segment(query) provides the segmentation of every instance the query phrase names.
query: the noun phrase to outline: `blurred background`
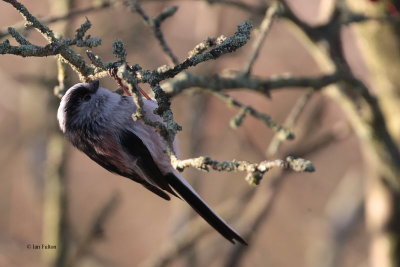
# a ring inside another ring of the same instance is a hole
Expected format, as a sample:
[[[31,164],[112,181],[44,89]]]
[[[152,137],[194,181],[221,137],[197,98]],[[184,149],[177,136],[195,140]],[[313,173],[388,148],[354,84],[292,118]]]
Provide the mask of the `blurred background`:
[[[57,62],[55,57],[25,58],[3,54],[0,58],[0,170],[0,266],[52,266],[110,266],[235,266],[369,266],[369,238],[365,222],[364,201],[366,179],[369,169],[359,141],[338,103],[320,93],[308,94],[310,98],[293,129],[297,139],[283,142],[274,156],[267,152],[275,132],[248,115],[240,127],[232,129],[228,123],[238,112],[213,95],[194,89],[173,98],[172,105],[176,121],[184,128],[179,134],[181,159],[205,155],[217,160],[245,160],[253,162],[283,158],[288,155],[299,156],[311,160],[316,168],[314,173],[299,173],[277,170],[266,173],[259,186],[251,186],[244,180],[245,173],[187,170],[182,174],[207,202],[239,232],[248,238],[249,246],[244,249],[227,241],[191,212],[187,204],[177,199],[164,201],[135,183],[107,172],[69,144],[64,142],[57,125],[56,116],[59,100],[52,92],[57,83]],[[168,43],[181,62],[187,57],[187,53],[207,37],[230,36],[244,20],[250,19],[257,29],[264,15],[232,6],[204,1],[141,1],[142,7],[152,18],[168,7],[178,5],[178,12],[163,23],[162,30]],[[120,38],[127,46],[129,64],[140,64],[145,69],[153,69],[168,62],[150,28],[144,25],[139,15],[117,1],[111,7],[95,9],[48,26],[68,38],[87,18],[94,24],[88,33],[102,39],[102,46],[92,49],[106,61],[113,61],[111,43]],[[308,49],[285,21],[279,19],[274,21],[252,70],[252,75],[265,78],[288,73],[298,76],[317,76],[323,73]],[[307,93],[308,88],[286,88],[273,91],[270,98],[248,90],[236,90],[229,94],[241,102],[269,115],[281,125],[295,105]],[[361,47],[365,41],[352,24],[341,28],[346,57],[354,74],[374,90],[369,62],[365,60]],[[252,42],[258,32],[254,30],[250,43],[235,52],[188,70],[194,74],[211,75],[229,70],[241,71],[251,52]],[[24,1],[23,5],[38,18],[57,17],[72,10],[95,6],[99,1],[71,1],[69,7],[62,1]],[[334,1],[293,1],[287,1],[297,15],[309,25],[321,25],[329,19]],[[0,26],[2,31],[22,21],[20,14],[8,4],[0,2]],[[43,45],[47,42],[35,31],[30,31],[28,39],[34,44]],[[102,87],[115,89],[119,86],[109,77],[100,81]],[[56,245],[57,249],[31,249],[27,245]],[[79,81],[72,70],[67,78],[68,87]],[[243,0],[246,4],[262,7],[264,0]],[[191,243],[184,243],[199,229],[204,232]],[[365,5],[375,5],[374,1],[364,0]],[[83,55],[86,49],[75,49]],[[175,246],[176,242],[182,242],[183,247]]]

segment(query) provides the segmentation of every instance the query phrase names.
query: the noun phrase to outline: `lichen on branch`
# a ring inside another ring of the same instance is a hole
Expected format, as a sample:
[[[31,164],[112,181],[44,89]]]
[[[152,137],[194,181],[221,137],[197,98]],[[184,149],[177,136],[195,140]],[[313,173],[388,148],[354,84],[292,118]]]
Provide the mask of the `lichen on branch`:
[[[193,167],[200,170],[207,171],[211,168],[214,170],[219,171],[238,172],[238,171],[247,173],[246,179],[250,184],[255,185],[259,184],[264,174],[273,168],[279,168],[290,169],[297,172],[313,172],[315,169],[311,161],[300,158],[287,157],[285,160],[263,161],[259,163],[252,163],[245,161],[239,161],[235,160],[229,161],[217,161],[207,157],[202,156],[197,158],[179,160],[175,157],[171,157],[171,161],[173,165],[177,170],[182,172],[186,167]]]
[[[139,65],[129,66],[126,61],[128,52],[123,41],[116,39],[112,46],[112,52],[116,58],[116,62],[105,62],[91,50],[87,50],[86,54],[90,63],[86,62],[83,56],[74,51],[73,46],[91,48],[101,45],[101,38],[91,37],[88,33],[92,25],[87,18],[76,31],[73,38],[60,38],[48,27],[35,18],[22,4],[15,0],[3,0],[9,3],[21,13],[29,27],[40,32],[49,43],[43,46],[34,45],[28,40],[15,28],[9,27],[8,33],[19,45],[12,45],[8,39],[0,43],[0,54],[12,54],[24,57],[34,56],[39,57],[58,56],[58,64],[68,63],[79,76],[82,81],[92,81],[108,75],[110,68],[115,68],[118,82],[128,89],[137,107],[136,112],[131,116],[135,120],[141,120],[146,124],[155,128],[167,143],[173,165],[180,170],[190,166],[200,169],[212,168],[221,171],[247,171],[247,180],[254,184],[258,184],[265,172],[274,167],[287,168],[298,171],[312,171],[314,168],[310,162],[301,159],[291,160],[264,161],[259,163],[251,163],[244,161],[226,161],[218,162],[206,157],[200,157],[196,160],[191,159],[181,161],[177,160],[173,148],[173,141],[176,135],[182,128],[174,119],[174,115],[171,109],[171,99],[191,87],[201,87],[205,88],[223,100],[229,105],[239,108],[239,114],[230,122],[236,127],[240,125],[246,115],[250,115],[258,119],[287,139],[293,138],[293,133],[276,123],[267,115],[237,101],[223,91],[227,89],[246,88],[268,95],[271,89],[300,84],[314,88],[319,88],[340,80],[341,76],[337,74],[326,75],[316,78],[300,78],[267,80],[251,76],[249,67],[245,74],[240,74],[230,78],[217,75],[210,77],[196,76],[187,72],[189,68],[208,61],[217,59],[224,55],[231,53],[246,45],[250,38],[250,34],[253,26],[248,20],[237,26],[237,30],[233,35],[226,37],[222,35],[216,38],[209,38],[194,47],[187,58],[180,62],[164,39],[161,26],[164,21],[176,13],[177,7],[168,8],[159,14],[153,19],[148,16],[136,1],[131,1],[132,10],[140,14],[147,25],[152,28],[154,34],[164,52],[172,63],[149,70],[145,70]],[[146,118],[139,83],[147,83],[154,92],[158,107],[154,112],[162,118],[163,122],[151,121]],[[271,9],[264,23],[270,23],[276,9]],[[60,85],[56,92],[59,96],[65,89],[63,85],[63,78],[59,81]],[[252,56],[251,65],[257,57],[256,53]],[[64,68],[59,68],[61,74]]]

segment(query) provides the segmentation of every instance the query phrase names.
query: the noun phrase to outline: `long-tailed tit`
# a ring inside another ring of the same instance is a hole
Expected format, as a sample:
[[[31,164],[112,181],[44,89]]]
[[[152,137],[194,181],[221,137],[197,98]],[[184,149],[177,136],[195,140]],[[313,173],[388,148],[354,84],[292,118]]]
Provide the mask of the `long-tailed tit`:
[[[76,147],[107,170],[125,177],[139,183],[149,190],[166,200],[170,200],[169,194],[183,198],[190,206],[224,237],[233,243],[237,241],[243,244],[247,244],[231,227],[210,208],[172,166],[169,157],[164,153],[166,146],[164,141],[154,128],[143,124],[140,120],[134,121],[131,116],[137,109],[131,97],[118,95],[100,87],[98,81],[93,83],[79,83],[70,88],[62,98],[57,115],[60,127],[68,140]],[[149,120],[162,121],[160,117],[152,113],[157,106],[154,101],[143,99],[146,116]]]

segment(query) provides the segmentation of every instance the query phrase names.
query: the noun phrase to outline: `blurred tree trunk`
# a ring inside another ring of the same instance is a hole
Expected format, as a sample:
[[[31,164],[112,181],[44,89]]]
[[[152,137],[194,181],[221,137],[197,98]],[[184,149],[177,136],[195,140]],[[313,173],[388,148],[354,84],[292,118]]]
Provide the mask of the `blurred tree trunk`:
[[[374,21],[363,23],[358,23],[353,27],[358,41],[358,45],[369,70],[369,77],[371,86],[378,98],[386,119],[387,125],[398,145],[400,142],[400,126],[397,115],[400,114],[400,77],[399,73],[400,67],[400,31],[399,29],[400,23],[383,23]],[[366,0],[358,0],[354,1],[348,1],[349,6],[353,11],[363,13],[367,16],[372,17],[383,17],[388,15],[387,8],[387,3],[383,1],[372,3]]]
[[[67,214],[68,210],[67,203],[66,181],[65,180],[64,169],[66,158],[66,148],[65,141],[57,125],[51,125],[51,130],[47,144],[47,153],[46,166],[44,175],[45,179],[44,203],[43,208],[43,244],[56,245],[57,249],[51,250],[43,250],[43,257],[45,262],[51,266],[64,266],[68,255],[69,231],[67,224]],[[61,0],[57,1],[49,1],[51,16],[61,16],[69,12],[73,4],[73,0]],[[71,31],[71,21],[61,21],[52,26],[56,33],[65,36]],[[59,69],[65,68],[66,64],[59,61],[57,64],[59,70],[58,77],[59,83],[63,85],[66,78],[66,72]],[[49,114],[57,114],[58,102],[51,98],[49,105]]]
[[[371,86],[376,92],[372,93],[370,88],[362,88],[362,84],[353,84],[342,82],[325,88],[323,92],[329,96],[339,104],[346,113],[348,119],[360,140],[364,154],[369,178],[365,201],[368,230],[371,238],[370,249],[370,261],[372,267],[391,267],[400,266],[400,154],[398,149],[400,125],[396,125],[400,113],[398,85],[400,84],[400,78],[396,71],[400,69],[399,50],[400,44],[395,30],[395,26],[388,23],[380,23],[372,20],[354,25],[366,64],[370,70]],[[353,75],[344,55],[341,37],[341,27],[333,26],[339,24],[344,11],[338,7],[341,3],[337,3],[336,9],[329,24],[331,31],[325,31],[319,32],[309,28],[305,30],[298,30],[305,25],[292,24],[294,32],[307,48],[323,71],[329,73],[337,71]],[[355,1],[347,1],[348,6],[361,13],[375,17],[383,17],[387,15],[387,8],[390,2],[378,2],[366,0],[357,0]],[[321,37],[325,42],[318,42]]]
[[[400,113],[400,40],[399,23],[382,23],[374,21],[358,24],[354,26],[354,32],[358,41],[357,45],[360,49],[366,64],[369,70],[369,82],[376,95],[385,118],[388,130],[398,147],[400,140],[400,125],[398,121],[398,117]],[[390,184],[386,183],[385,174],[381,173],[379,176],[375,176],[368,184],[366,198],[366,209],[367,223],[371,238],[370,253],[371,267],[400,266],[400,195],[399,188],[393,188]],[[350,8],[356,12],[361,12],[370,17],[382,17],[390,15],[390,1],[377,1],[358,0],[354,1],[347,1]],[[397,179],[399,179],[400,174],[397,174]]]

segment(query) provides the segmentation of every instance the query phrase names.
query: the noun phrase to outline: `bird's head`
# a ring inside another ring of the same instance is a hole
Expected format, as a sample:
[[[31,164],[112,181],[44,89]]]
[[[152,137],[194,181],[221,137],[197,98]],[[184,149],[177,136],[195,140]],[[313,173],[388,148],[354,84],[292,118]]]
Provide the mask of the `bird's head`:
[[[92,118],[101,111],[103,105],[100,104],[104,103],[107,99],[107,95],[104,91],[109,92],[101,87],[99,91],[99,81],[91,83],[80,83],[76,84],[67,90],[64,96],[62,97],[58,111],[57,116],[61,130],[65,133],[67,125],[75,124],[78,128],[80,123],[84,123],[85,120]]]

